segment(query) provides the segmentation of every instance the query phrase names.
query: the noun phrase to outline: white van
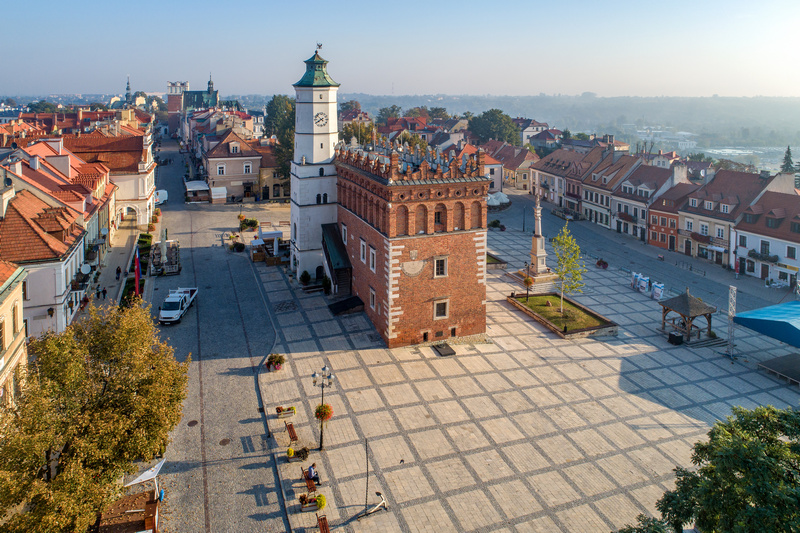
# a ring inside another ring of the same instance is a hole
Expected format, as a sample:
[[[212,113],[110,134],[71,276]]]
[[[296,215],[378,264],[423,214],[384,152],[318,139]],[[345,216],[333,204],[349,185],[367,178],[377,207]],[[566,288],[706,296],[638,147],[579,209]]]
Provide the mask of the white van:
[[[165,190],[159,190],[155,191],[155,205],[160,205],[167,202],[168,200],[168,192]]]

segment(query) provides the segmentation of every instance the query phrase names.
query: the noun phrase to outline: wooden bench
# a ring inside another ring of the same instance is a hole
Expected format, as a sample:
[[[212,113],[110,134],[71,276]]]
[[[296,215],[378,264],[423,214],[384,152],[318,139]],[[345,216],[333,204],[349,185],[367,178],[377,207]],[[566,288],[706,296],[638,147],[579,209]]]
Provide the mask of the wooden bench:
[[[317,524],[320,531],[320,533],[330,533],[330,531],[326,516],[327,515],[321,515],[321,516],[317,514]]]
[[[289,423],[285,422],[286,430],[288,434],[290,439],[290,443],[296,442],[300,441],[295,430],[292,423]]]
[[[317,486],[313,479],[310,478],[307,470],[301,467],[301,474],[304,481],[305,481],[308,493],[315,493],[317,489]]]

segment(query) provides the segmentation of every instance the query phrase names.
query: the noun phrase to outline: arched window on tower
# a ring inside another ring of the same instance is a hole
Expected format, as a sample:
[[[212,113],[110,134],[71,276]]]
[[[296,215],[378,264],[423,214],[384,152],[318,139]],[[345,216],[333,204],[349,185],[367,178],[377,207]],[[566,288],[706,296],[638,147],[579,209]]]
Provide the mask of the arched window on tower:
[[[321,194],[317,194],[316,197],[316,204],[321,204]]]
[[[400,206],[396,212],[396,235],[408,235],[408,209],[404,206]]]
[[[323,167],[320,167],[319,170],[319,176],[321,176],[321,177],[325,175],[325,171]]]
[[[323,198],[322,202],[323,204],[327,204],[328,202],[328,197],[327,193],[323,193]]]
[[[454,206],[454,230],[461,230],[465,229],[465,221],[464,217],[465,215],[464,210],[464,206],[462,202],[456,202]]]

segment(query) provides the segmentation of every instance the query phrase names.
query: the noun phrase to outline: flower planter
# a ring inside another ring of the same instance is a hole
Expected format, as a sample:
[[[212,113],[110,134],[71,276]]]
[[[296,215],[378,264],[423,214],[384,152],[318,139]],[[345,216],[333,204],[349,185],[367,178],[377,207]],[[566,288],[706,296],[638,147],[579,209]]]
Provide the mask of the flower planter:
[[[281,419],[282,418],[289,418],[295,415],[296,411],[295,407],[291,407],[293,408],[285,409],[279,413],[277,413],[277,418]]]
[[[291,457],[287,456],[287,461],[290,463],[298,462],[302,462],[302,460],[303,459],[299,458],[296,454],[292,456]]]

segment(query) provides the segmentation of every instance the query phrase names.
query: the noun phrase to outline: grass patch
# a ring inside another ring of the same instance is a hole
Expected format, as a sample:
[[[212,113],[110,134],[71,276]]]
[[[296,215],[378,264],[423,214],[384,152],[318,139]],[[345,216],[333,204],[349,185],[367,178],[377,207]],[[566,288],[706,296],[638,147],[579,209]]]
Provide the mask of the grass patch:
[[[560,308],[560,297],[551,295],[547,296],[537,295],[531,295],[526,303],[526,296],[516,297],[517,301],[561,329],[566,325],[569,331],[574,330],[594,327],[609,324],[605,321],[594,315],[590,314],[566,300],[564,300],[564,316],[559,312]],[[546,303],[549,299],[552,305],[548,307]]]
[[[490,255],[487,252],[486,258],[487,264],[500,264],[501,262],[500,260],[495,257]]]
[[[125,283],[125,284],[119,305],[124,306],[130,305],[130,300],[134,297],[135,282],[135,278],[128,278]],[[140,292],[144,293],[144,288],[146,279],[142,277],[139,284]]]

